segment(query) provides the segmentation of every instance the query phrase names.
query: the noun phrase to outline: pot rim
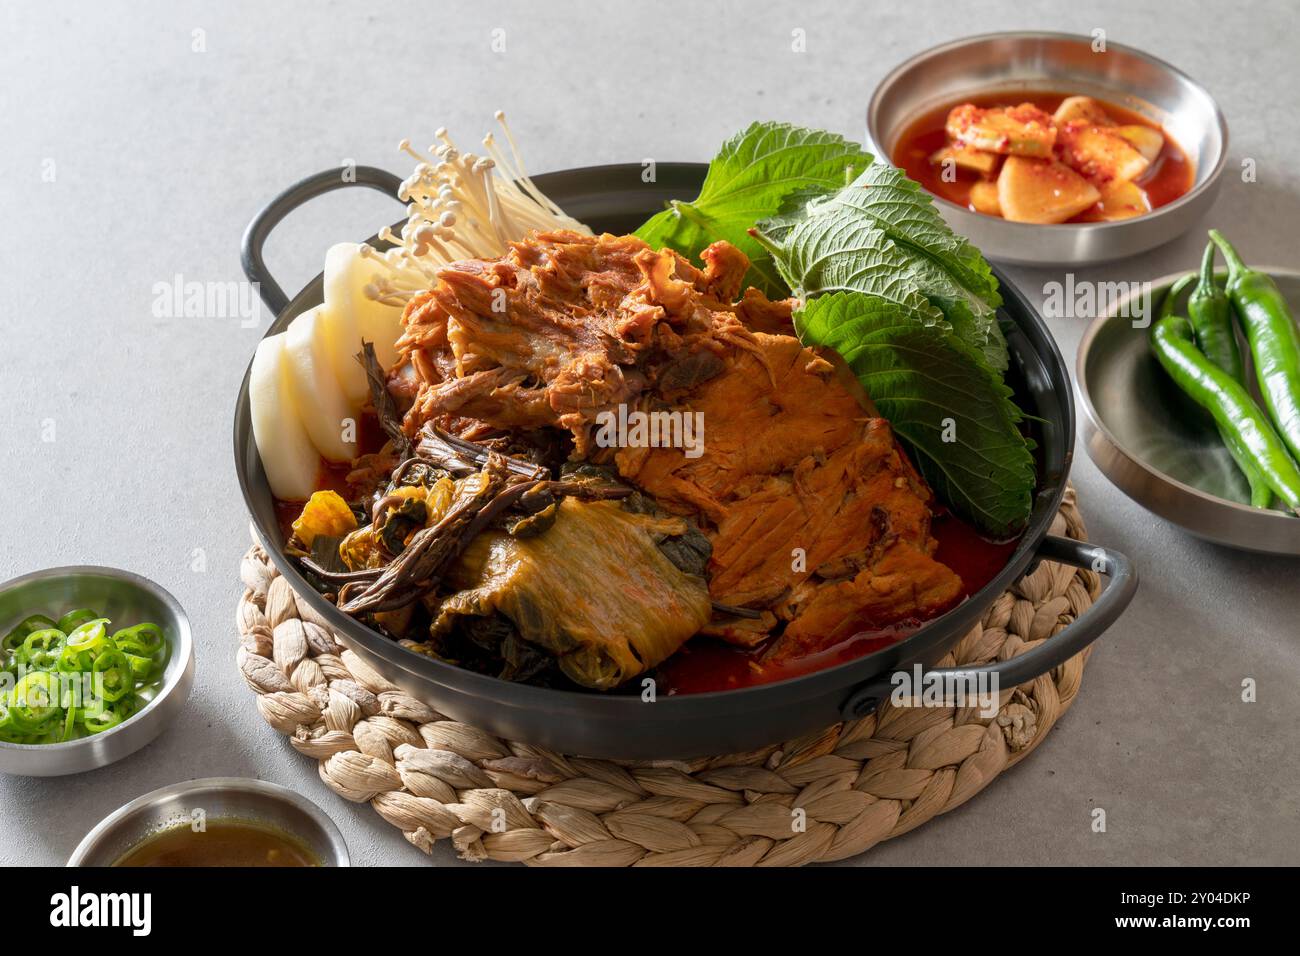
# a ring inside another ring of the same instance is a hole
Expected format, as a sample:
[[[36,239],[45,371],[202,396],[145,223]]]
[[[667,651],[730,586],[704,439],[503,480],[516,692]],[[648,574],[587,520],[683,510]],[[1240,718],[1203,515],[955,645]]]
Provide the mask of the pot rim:
[[[759,693],[779,693],[793,699],[808,699],[861,684],[890,669],[885,659],[923,660],[926,653],[957,641],[1033,561],[1054,520],[1068,483],[1076,438],[1074,398],[1068,367],[1045,320],[995,263],[990,264],[1004,297],[1003,312],[1012,301],[1026,322],[1011,318],[1017,330],[1026,336],[1027,351],[1046,367],[1060,411],[1061,466],[1055,475],[1036,462],[1037,479],[1030,518],[1004,568],[977,592],[895,644],[830,667],[786,679],[732,689],[657,697],[657,706],[646,711],[638,694],[613,694],[538,687],[484,675],[410,651],[339,610],[311,587],[258,520],[245,459],[246,443],[252,439],[242,428],[249,419],[248,399],[251,359],[242,380],[235,410],[233,436],[239,482],[257,539],[279,572],[341,636],[419,680],[474,697],[498,701],[505,697],[512,708],[590,716],[592,708],[600,708],[602,720],[679,721],[688,716],[706,717],[733,711],[738,701],[752,702]],[[530,177],[546,193],[550,182],[617,170],[641,172],[641,165],[624,163],[567,168]],[[273,335],[323,277],[322,272],[305,284],[262,334]],[[660,162],[659,171],[704,173],[707,163]]]

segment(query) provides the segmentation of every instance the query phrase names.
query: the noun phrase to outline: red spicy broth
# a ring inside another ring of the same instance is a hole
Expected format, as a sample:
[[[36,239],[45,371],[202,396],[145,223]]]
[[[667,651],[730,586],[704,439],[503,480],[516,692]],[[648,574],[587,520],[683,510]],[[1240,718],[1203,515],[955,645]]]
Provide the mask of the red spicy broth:
[[[794,659],[778,661],[762,661],[771,641],[750,650],[708,638],[696,637],[658,667],[656,674],[659,693],[670,695],[729,690],[770,683],[815,672],[860,658],[908,638],[926,622],[911,619],[882,629],[865,630],[820,651]],[[975,529],[946,511],[933,519],[932,532],[939,544],[935,557],[960,576],[963,588],[958,603],[981,590],[1007,565],[1019,539],[995,543],[980,536]]]

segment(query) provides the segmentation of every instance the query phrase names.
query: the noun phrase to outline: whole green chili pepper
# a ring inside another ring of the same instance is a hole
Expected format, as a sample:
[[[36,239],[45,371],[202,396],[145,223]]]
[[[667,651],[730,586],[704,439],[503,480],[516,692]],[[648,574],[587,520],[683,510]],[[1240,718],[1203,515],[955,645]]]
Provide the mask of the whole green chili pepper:
[[[1187,312],[1200,350],[1208,359],[1239,383],[1245,385],[1244,368],[1233,322],[1233,307],[1227,294],[1216,282],[1214,271],[1216,245],[1209,241],[1204,252],[1198,282],[1188,299]],[[1268,509],[1272,501],[1272,491],[1260,470],[1241,443],[1240,436],[1233,430],[1219,428],[1220,437],[1238,467],[1248,482],[1251,506]]]
[[[1204,251],[1198,282],[1188,299],[1187,314],[1192,324],[1198,346],[1207,358],[1234,379],[1244,384],[1244,368],[1232,321],[1232,305],[1227,294],[1216,282],[1214,271],[1216,248],[1214,242],[1208,242]]]
[[[1283,295],[1270,275],[1247,267],[1235,249],[1217,230],[1209,230],[1209,236],[1222,252],[1229,269],[1227,292],[1243,325],[1254,361],[1257,379],[1265,404],[1280,435],[1293,455],[1300,457],[1300,334]]]
[[[1170,316],[1160,319],[1152,325],[1151,342],[1158,361],[1178,386],[1212,415],[1220,428],[1238,434],[1243,449],[1254,461],[1270,487],[1293,511],[1300,515],[1300,472],[1266,416],[1258,407],[1244,387],[1207,359],[1197,348],[1191,323],[1184,317]]]

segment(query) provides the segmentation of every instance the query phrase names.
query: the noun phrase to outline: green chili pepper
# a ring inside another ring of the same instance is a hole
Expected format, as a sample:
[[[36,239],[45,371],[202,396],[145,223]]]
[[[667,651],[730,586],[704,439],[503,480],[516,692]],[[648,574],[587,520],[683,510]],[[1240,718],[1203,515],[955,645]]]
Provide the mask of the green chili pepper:
[[[66,633],[70,633],[79,626],[90,621],[101,619],[101,615],[92,609],[82,608],[69,611],[59,619],[57,627]]]
[[[147,683],[155,673],[155,660],[151,657],[143,656],[128,652],[124,652],[133,676],[138,682]]]
[[[1234,379],[1244,384],[1243,364],[1232,321],[1232,306],[1227,294],[1216,282],[1214,272],[1216,245],[1210,241],[1204,250],[1199,279],[1188,300],[1187,313],[1193,327],[1198,346],[1208,359]]]
[[[1193,328],[1187,318],[1170,316],[1161,318],[1153,324],[1151,334],[1152,347],[1161,365],[1180,388],[1213,416],[1220,429],[1234,432],[1240,439],[1243,450],[1253,459],[1269,486],[1290,508],[1300,515],[1300,471],[1290,457],[1284,444],[1244,387],[1203,355],[1195,345]]]
[[[1300,459],[1300,331],[1276,282],[1268,274],[1248,268],[1231,244],[1216,230],[1209,230],[1210,238],[1222,252],[1229,268],[1227,292],[1243,325],[1253,358],[1259,387],[1272,420],[1290,452]]]
[[[83,712],[82,723],[88,733],[93,734],[99,733],[118,725],[135,713],[135,702],[130,700],[120,700],[92,711]]]
[[[141,623],[115,632],[112,637],[117,646],[125,650],[131,648],[133,653],[152,657],[167,645],[163,632],[157,625],[150,623]]]
[[[0,740],[21,743],[55,743],[105,731],[132,717],[145,702],[138,693],[142,687],[150,686],[169,658],[171,647],[160,627],[149,622],[120,630],[110,637],[107,628],[110,622],[90,609],[79,609],[65,613],[59,622],[69,628],[66,632],[44,615],[34,615],[12,629],[3,642],[0,658],[4,670],[12,674],[19,667],[27,672],[9,692],[0,694]]]
[[[1214,273],[1216,246],[1210,241],[1204,251],[1198,283],[1187,301],[1187,314],[1192,324],[1198,347],[1207,359],[1244,387],[1245,372],[1233,322],[1233,308],[1227,293],[1217,284]],[[1249,486],[1251,506],[1268,509],[1274,496],[1266,479],[1234,430],[1220,427],[1218,431],[1221,439]]]
[[[81,624],[69,634],[57,664],[57,669],[64,673],[90,672],[96,659],[107,650],[113,649],[114,645],[108,637],[104,626],[106,619],[100,618]]]
[[[111,622],[105,618],[97,618],[82,623],[68,633],[68,644],[80,648],[87,648],[103,640],[107,637],[106,625]]]
[[[92,671],[97,683],[97,693],[110,702],[118,701],[134,689],[135,684],[130,665],[124,653],[115,649],[110,649],[99,655],[92,664]]]
[[[11,718],[15,726],[28,733],[40,732],[59,710],[57,703],[57,680],[48,671],[34,671],[25,675],[12,689],[10,702]]]
[[[0,650],[7,651],[16,651],[28,635],[34,631],[57,627],[56,622],[43,615],[32,615],[21,622],[8,632],[5,638],[0,643]]]
[[[31,670],[44,671],[56,669],[67,636],[58,628],[47,628],[29,634],[24,640],[15,657],[17,663],[25,666]]]

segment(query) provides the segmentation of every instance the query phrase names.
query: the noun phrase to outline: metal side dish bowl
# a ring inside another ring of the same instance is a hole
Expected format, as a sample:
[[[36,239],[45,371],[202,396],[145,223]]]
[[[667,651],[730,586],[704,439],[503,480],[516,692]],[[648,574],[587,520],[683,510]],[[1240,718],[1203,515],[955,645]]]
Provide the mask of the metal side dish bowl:
[[[7,633],[16,623],[35,613],[58,615],[74,608],[94,608],[121,627],[146,621],[159,625],[171,649],[156,692],[138,713],[102,732],[59,743],[21,744],[0,741],[0,772],[31,776],[57,776],[82,772],[106,766],[144,747],[179,717],[194,680],[194,651],[189,619],[176,599],[156,583],[128,571],[96,566],[71,566],[42,570],[18,577],[0,586],[0,634]]]
[[[1228,132],[1223,114],[1208,91],[1174,66],[1141,51],[1106,39],[1099,51],[1093,37],[1045,32],[1011,32],[982,35],[947,43],[915,55],[891,71],[873,93],[867,112],[868,149],[887,162],[911,125],[928,113],[971,97],[1044,93],[1090,96],[1117,105],[1161,126],[1178,144],[1194,167],[1192,186],[1184,195],[1147,213],[1119,221],[1042,224],[1009,221],[973,211],[937,196],[935,205],[954,230],[970,239],[988,258],[1020,265],[1089,264],[1129,257],[1156,247],[1191,229],[1214,202],[1227,156]]]
[[[70,857],[67,866],[84,867],[111,866],[152,837],[177,826],[191,826],[200,812],[206,826],[218,821],[260,826],[282,833],[302,844],[324,866],[345,867],[350,865],[348,850],[338,827],[318,806],[293,791],[269,782],[249,778],[213,777],[177,783],[142,795],[106,817],[87,834]]]
[[[1271,554],[1300,555],[1300,518],[1281,509],[1252,508],[1246,483],[1220,439],[1210,416],[1189,399],[1163,372],[1149,346],[1147,321],[1134,323],[1128,297],[1117,302],[1085,331],[1077,352],[1076,381],[1082,408],[1082,433],[1087,451],[1100,470],[1125,494],[1159,516],[1208,541],[1240,549]],[[1300,271],[1265,266],[1291,304],[1300,303]],[[1151,282],[1151,301],[1158,303],[1181,272]]]

